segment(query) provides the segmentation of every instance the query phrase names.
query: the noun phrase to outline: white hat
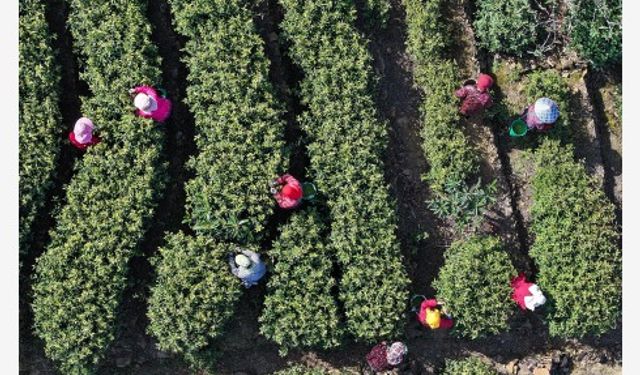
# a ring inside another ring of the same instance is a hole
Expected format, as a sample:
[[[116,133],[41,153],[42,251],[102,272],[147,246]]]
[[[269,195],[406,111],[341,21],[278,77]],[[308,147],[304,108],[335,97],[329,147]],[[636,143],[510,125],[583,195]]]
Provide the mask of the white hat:
[[[138,93],[134,99],[134,103],[135,107],[144,112],[152,112],[156,110],[158,106],[156,101],[150,96],[143,93]]]
[[[240,267],[246,268],[250,267],[251,263],[251,261],[246,255],[242,254],[239,254],[235,256],[235,263]]]
[[[529,310],[534,311],[538,307],[542,306],[546,302],[546,298],[541,291],[539,287],[535,283],[527,289],[533,294],[530,296],[525,296],[524,299],[525,305]]]
[[[94,127],[93,123],[90,119],[85,117],[82,117],[76,121],[73,132],[76,141],[81,144],[86,144],[90,142],[92,138],[93,129]]]

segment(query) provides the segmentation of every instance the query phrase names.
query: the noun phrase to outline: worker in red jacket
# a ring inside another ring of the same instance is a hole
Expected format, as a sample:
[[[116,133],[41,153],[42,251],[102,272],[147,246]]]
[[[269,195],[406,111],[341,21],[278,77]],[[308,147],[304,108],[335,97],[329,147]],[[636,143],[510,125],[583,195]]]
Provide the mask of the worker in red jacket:
[[[442,305],[435,299],[425,299],[421,304],[418,316],[419,322],[424,326],[431,329],[449,329],[453,327],[453,319],[447,316]]]
[[[525,310],[528,309],[532,311],[546,303],[546,298],[541,291],[539,287],[535,284],[527,281],[524,273],[521,273],[511,281],[511,286],[513,290],[512,295],[512,299],[517,303],[521,310]]]
[[[472,116],[479,113],[484,109],[489,107],[493,104],[491,96],[488,92],[488,89],[493,85],[493,81],[492,77],[486,74],[480,74],[478,78],[477,82],[471,80],[470,83],[465,85],[454,93],[458,98],[463,99],[460,110],[460,113],[466,116]]]
[[[82,117],[76,121],[73,131],[70,132],[68,137],[73,146],[77,148],[82,150],[86,150],[90,146],[94,145],[100,142],[100,138],[93,134],[94,129],[94,125],[91,119],[84,117]]]
[[[379,372],[388,371],[398,366],[404,361],[408,351],[407,346],[401,342],[395,342],[390,346],[384,341],[374,347],[366,356],[367,363],[373,372]]]
[[[288,173],[270,182],[271,192],[278,203],[279,207],[285,209],[291,209],[296,207],[301,203],[303,196],[303,190],[299,181]]]

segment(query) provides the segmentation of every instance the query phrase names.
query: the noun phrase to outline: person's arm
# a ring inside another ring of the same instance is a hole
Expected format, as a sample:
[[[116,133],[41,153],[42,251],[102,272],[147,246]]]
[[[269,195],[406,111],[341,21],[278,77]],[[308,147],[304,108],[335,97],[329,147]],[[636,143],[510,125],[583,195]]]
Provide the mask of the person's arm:
[[[254,252],[249,250],[243,249],[242,252],[245,255],[255,264],[259,263],[261,262],[260,257],[260,255]]]
[[[232,274],[239,277],[239,270],[235,263],[234,255],[233,254],[229,254],[229,259],[228,259]]]
[[[481,95],[481,102],[484,107],[487,108],[493,105],[493,103],[491,95],[487,93],[483,93],[483,95]]]
[[[456,98],[457,97],[461,99],[465,98],[467,96],[468,92],[466,87],[463,87],[455,91]]]

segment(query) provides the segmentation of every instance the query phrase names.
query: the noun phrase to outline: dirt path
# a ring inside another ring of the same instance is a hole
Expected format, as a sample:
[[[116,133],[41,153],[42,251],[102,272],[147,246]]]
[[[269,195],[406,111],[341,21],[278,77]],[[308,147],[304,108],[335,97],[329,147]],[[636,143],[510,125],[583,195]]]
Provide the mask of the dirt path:
[[[476,116],[469,119],[461,118],[461,124],[468,139],[480,156],[480,167],[482,179],[485,185],[495,179],[497,188],[496,203],[486,215],[490,226],[483,228],[485,232],[497,235],[501,238],[516,268],[521,271],[531,273],[533,269],[533,264],[527,254],[526,230],[521,220],[522,216],[514,200],[511,183],[511,172],[507,165],[502,164],[509,161],[501,147],[502,143],[499,137],[504,136],[497,131],[495,124]],[[452,44],[451,52],[460,69],[460,76],[464,79],[475,79],[480,71],[480,67],[473,29],[465,8],[467,4],[466,0],[451,1],[450,7],[446,7],[444,17],[452,21],[448,23]]]

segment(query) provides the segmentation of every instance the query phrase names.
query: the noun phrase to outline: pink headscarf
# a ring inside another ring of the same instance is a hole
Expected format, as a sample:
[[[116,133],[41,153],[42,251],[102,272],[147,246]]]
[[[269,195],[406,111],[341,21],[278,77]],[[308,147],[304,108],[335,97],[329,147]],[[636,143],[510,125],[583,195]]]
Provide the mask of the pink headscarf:
[[[82,117],[76,121],[73,132],[75,137],[76,141],[81,144],[86,144],[91,142],[93,134],[94,125],[90,118]]]

